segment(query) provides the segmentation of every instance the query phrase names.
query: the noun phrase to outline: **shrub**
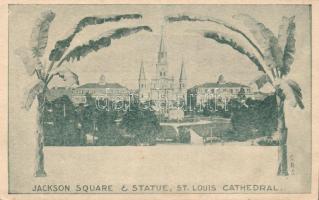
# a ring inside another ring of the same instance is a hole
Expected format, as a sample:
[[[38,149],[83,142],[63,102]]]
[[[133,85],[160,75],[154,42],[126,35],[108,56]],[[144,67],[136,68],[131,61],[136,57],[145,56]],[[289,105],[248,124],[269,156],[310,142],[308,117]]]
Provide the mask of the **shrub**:
[[[130,107],[132,108],[124,114],[122,119],[121,126],[131,137],[133,141],[132,142],[132,143],[141,144],[145,144],[154,145],[156,142],[156,138],[158,135],[160,131],[160,125],[156,115],[155,115],[154,111],[153,111],[149,109],[141,109],[138,105],[134,104]]]
[[[177,138],[176,136],[178,135],[175,129],[171,126],[161,126],[161,128],[160,132],[157,137],[157,139],[158,141],[167,142],[167,141],[176,142]]]
[[[185,127],[183,127],[179,128],[178,142],[179,141],[181,143],[190,143],[191,139],[191,137],[189,129]]]
[[[272,137],[268,136],[266,137],[264,137],[258,140],[257,143],[258,145],[263,146],[277,146],[279,145],[279,141],[278,140],[274,140]]]
[[[243,141],[254,138],[266,136],[271,136],[276,129],[277,125],[277,119],[276,100],[274,95],[269,96],[262,101],[248,99],[245,103],[245,105],[238,106],[234,106],[232,109],[231,121],[235,131],[238,135],[238,138]]]

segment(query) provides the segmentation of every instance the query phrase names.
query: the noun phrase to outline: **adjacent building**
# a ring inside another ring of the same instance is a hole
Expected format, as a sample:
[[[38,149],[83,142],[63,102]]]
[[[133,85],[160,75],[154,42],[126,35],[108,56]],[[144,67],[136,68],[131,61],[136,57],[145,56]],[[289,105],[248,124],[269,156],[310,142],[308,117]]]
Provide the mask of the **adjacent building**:
[[[156,66],[156,71],[155,78],[151,79],[150,80],[146,78],[144,66],[143,61],[141,63],[139,76],[138,81],[138,94],[140,102],[151,101],[159,105],[164,105],[180,103],[186,103],[187,99],[187,82],[186,71],[185,66],[183,61],[181,65],[179,77],[176,81],[172,76],[169,76],[169,67],[167,57],[167,52],[164,40],[163,33],[162,31],[161,37]]]
[[[220,75],[218,78],[217,82],[204,83],[204,84],[194,86],[188,90],[187,95],[188,105],[192,106],[203,105],[209,101],[210,100],[215,100],[219,102],[225,103],[229,101],[231,99],[241,97],[239,96],[251,97],[254,95],[251,91],[250,87],[239,83],[229,82],[225,81],[224,76]]]
[[[72,91],[73,89],[69,87],[55,87],[51,88],[47,94],[47,99],[50,101],[52,101],[59,98],[63,96],[68,96],[71,100],[72,96]]]
[[[106,76],[102,75],[101,76],[98,83],[87,83],[76,88],[72,90],[72,101],[77,104],[82,103],[86,103],[86,95],[88,94],[92,96],[93,98],[98,99],[103,99],[117,102],[118,101],[129,101],[130,95],[130,91],[125,87],[117,83],[108,83],[105,81],[105,77]]]

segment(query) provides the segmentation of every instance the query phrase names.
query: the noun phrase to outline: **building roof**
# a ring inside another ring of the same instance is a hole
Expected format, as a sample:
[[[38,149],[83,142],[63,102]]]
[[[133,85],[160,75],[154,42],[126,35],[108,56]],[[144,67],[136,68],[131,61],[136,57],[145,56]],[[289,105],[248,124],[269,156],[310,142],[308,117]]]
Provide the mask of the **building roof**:
[[[82,85],[77,88],[125,88],[125,87],[117,83],[107,83],[103,84],[93,83],[89,83]]]
[[[193,87],[196,88],[203,87],[206,88],[226,88],[241,87],[249,87],[247,86],[242,84],[230,82],[227,82],[222,84],[216,83],[206,83],[199,85]]]

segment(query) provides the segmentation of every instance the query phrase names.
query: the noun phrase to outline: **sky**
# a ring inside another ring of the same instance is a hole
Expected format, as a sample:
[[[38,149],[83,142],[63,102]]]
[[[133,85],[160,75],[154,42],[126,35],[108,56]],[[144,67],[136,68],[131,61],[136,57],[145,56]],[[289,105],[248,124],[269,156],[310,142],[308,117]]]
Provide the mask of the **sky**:
[[[153,5],[70,5],[66,6],[56,5],[38,5],[16,6],[12,5],[9,10],[10,52],[21,46],[27,46],[35,19],[42,11],[50,9],[57,14],[50,28],[48,45],[43,63],[48,64],[48,55],[57,40],[63,39],[71,33],[72,29],[82,18],[87,16],[121,14],[128,13],[139,13],[143,15],[143,20],[126,20],[116,23],[111,23],[89,27],[77,35],[69,49],[96,37],[106,31],[119,27],[125,27],[147,25],[152,28],[153,32],[141,32],[119,40],[113,41],[111,46],[90,54],[78,62],[63,64],[79,75],[80,83],[97,82],[101,74],[105,75],[107,82],[116,82],[131,89],[135,89],[139,86],[137,82],[141,59],[144,63],[146,78],[150,79],[154,77],[160,38],[161,26],[163,26],[168,56],[169,74],[175,78],[179,77],[181,63],[184,59],[188,81],[186,86],[189,88],[195,85],[207,82],[216,82],[219,75],[223,74],[226,81],[237,82],[244,84],[248,84],[260,74],[254,64],[244,56],[236,52],[232,48],[217,43],[213,40],[204,38],[197,32],[201,30],[213,30],[220,28],[211,23],[203,22],[192,23],[188,22],[167,24],[163,18],[168,15],[175,15],[184,13],[201,16],[208,16],[221,19],[245,30],[240,22],[232,18],[233,15],[243,13],[249,14],[264,24],[277,35],[282,16],[296,16],[296,40],[297,52],[294,65],[305,66],[309,67],[297,68],[292,69],[291,76],[298,79],[301,72],[310,77],[310,39],[309,8],[305,6],[283,5]],[[22,62],[12,53],[11,65],[22,67]],[[64,86],[63,80],[53,80],[52,85]],[[302,77],[301,84],[310,85]],[[15,68],[9,68],[17,73]]]

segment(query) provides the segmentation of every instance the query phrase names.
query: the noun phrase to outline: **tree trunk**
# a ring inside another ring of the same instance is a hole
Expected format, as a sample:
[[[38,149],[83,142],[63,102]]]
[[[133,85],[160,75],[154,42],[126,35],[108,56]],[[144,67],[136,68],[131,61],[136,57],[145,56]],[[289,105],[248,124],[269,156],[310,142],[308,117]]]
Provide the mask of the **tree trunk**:
[[[38,100],[39,103],[37,111],[37,122],[36,139],[36,143],[35,166],[35,172],[34,176],[37,177],[45,177],[46,175],[46,173],[44,169],[44,154],[43,150],[44,144],[44,135],[43,124],[44,116],[43,118],[44,108],[44,101],[40,98],[38,98]]]
[[[278,168],[277,175],[282,176],[288,176],[288,172],[287,155],[287,128],[285,123],[285,119],[284,106],[285,97],[281,89],[278,89],[278,91],[276,91],[277,109],[278,121],[277,130],[279,133],[279,159],[279,164]]]

